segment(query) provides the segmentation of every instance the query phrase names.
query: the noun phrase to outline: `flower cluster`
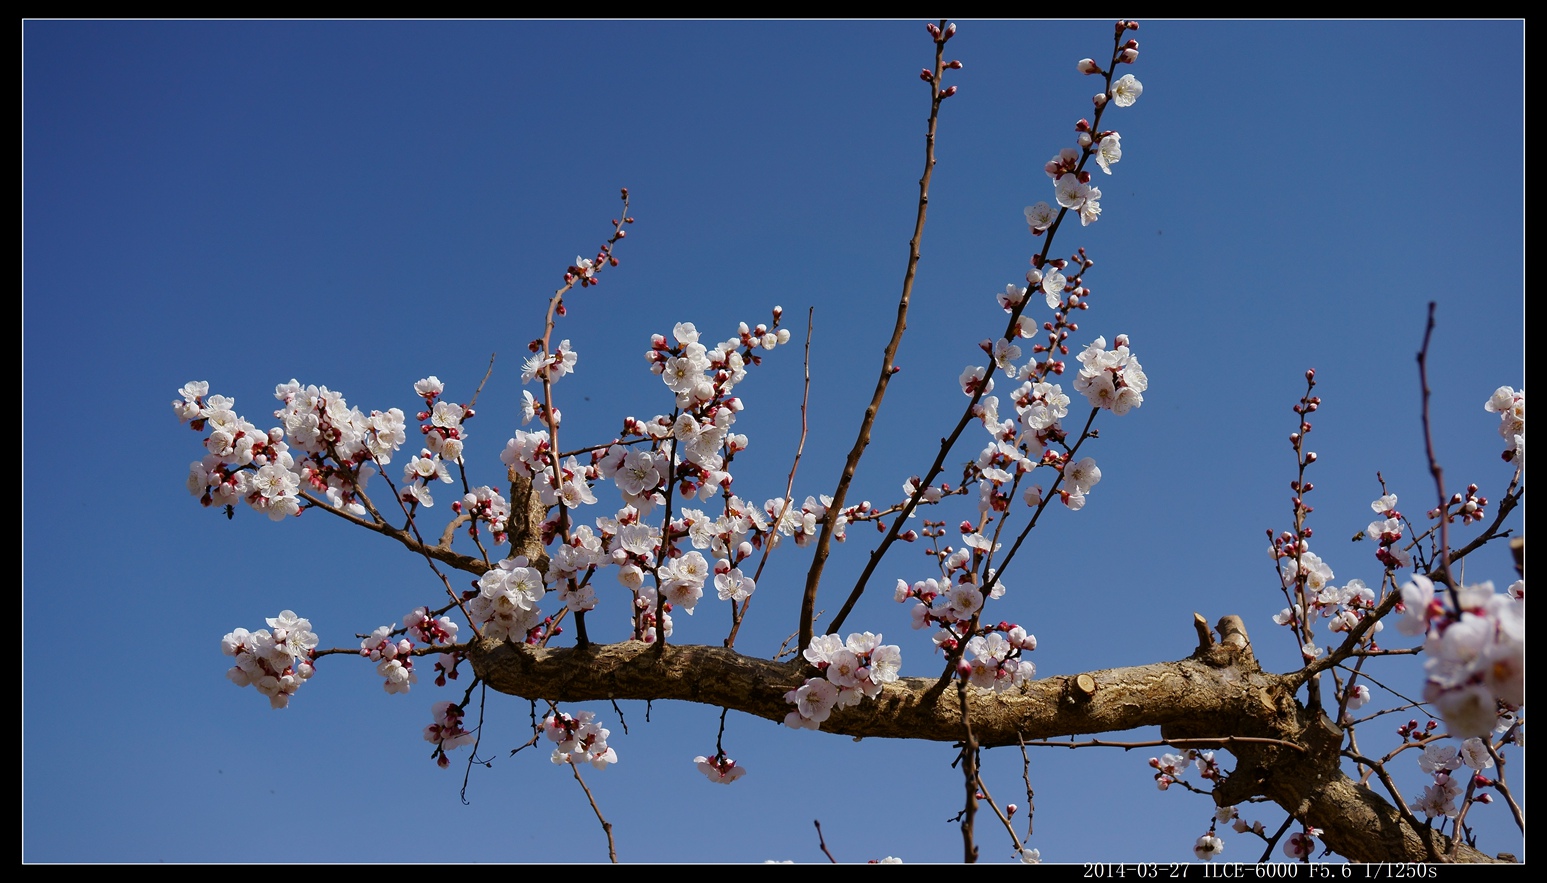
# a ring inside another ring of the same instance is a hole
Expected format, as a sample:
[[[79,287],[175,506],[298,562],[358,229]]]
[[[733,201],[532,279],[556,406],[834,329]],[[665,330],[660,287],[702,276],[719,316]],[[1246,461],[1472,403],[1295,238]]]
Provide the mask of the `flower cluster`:
[[[423,736],[426,741],[436,745],[433,756],[438,766],[445,768],[449,766],[449,759],[446,752],[471,743],[475,740],[474,734],[463,728],[464,711],[454,703],[449,701],[436,702],[432,709],[434,722],[426,727]]]
[[[1424,697],[1438,708],[1453,737],[1482,737],[1495,728],[1501,712],[1513,711],[1524,704],[1524,581],[1520,581],[1503,595],[1496,592],[1491,582],[1437,589],[1426,576],[1417,575],[1401,587],[1401,617],[1396,627],[1403,635],[1425,634],[1426,674]]]
[[[572,716],[558,711],[546,718],[543,724],[543,734],[552,742],[557,743],[550,760],[555,764],[588,762],[598,769],[602,769],[618,760],[615,750],[608,746],[607,741],[611,731],[596,724],[593,712],[581,711]]]
[[[723,784],[730,784],[746,774],[746,770],[722,752],[718,752],[713,758],[702,756],[695,757],[694,761],[698,769],[707,776],[711,782]]]
[[[1376,593],[1361,580],[1353,579],[1341,588],[1332,584],[1333,570],[1318,556],[1306,550],[1297,557],[1284,557],[1279,563],[1285,584],[1293,583],[1303,577],[1306,585],[1304,594],[1309,610],[1297,600],[1272,618],[1275,624],[1295,629],[1304,636],[1302,655],[1307,659],[1316,659],[1323,650],[1314,643],[1311,633],[1318,619],[1330,619],[1329,629],[1333,632],[1349,632],[1370,614],[1376,604]],[[1372,645],[1375,635],[1384,628],[1384,622],[1377,621],[1363,634],[1361,644]]]
[[[272,708],[284,708],[302,683],[313,675],[312,654],[318,643],[318,638],[311,630],[311,623],[288,610],[266,621],[274,631],[262,630],[252,633],[238,628],[222,639],[222,653],[235,658],[235,665],[227,673],[227,678],[240,687],[251,686],[269,698]]]
[[[1378,517],[1366,527],[1366,535],[1377,544],[1376,558],[1389,569],[1412,567],[1412,559],[1408,552],[1397,544],[1402,540],[1404,532],[1403,515],[1396,509],[1397,494],[1386,494],[1371,503],[1371,507]]]
[[[1503,459],[1514,464],[1518,467],[1523,467],[1525,448],[1525,389],[1516,392],[1512,387],[1500,387],[1492,395],[1485,405],[1485,410],[1491,413],[1498,413],[1500,417],[1499,433],[1508,445],[1501,455]]]
[[[1216,780],[1223,776],[1211,751],[1199,751],[1195,749],[1186,749],[1178,754],[1167,753],[1158,758],[1150,758],[1148,764],[1157,771],[1154,776],[1158,789],[1164,791],[1179,779],[1190,765],[1195,765],[1202,778]]]
[[[1127,336],[1120,334],[1115,339],[1116,349],[1107,351],[1105,337],[1098,337],[1077,357],[1082,366],[1074,382],[1075,391],[1083,393],[1093,407],[1099,407],[1121,415],[1142,404],[1148,381],[1137,359],[1129,352]]]
[[[1195,856],[1202,861],[1211,861],[1224,850],[1224,842],[1211,829],[1208,833],[1198,838],[1193,849]]]
[[[1316,848],[1316,842],[1314,838],[1322,834],[1322,830],[1314,827],[1307,827],[1303,830],[1289,835],[1285,840],[1282,849],[1285,856],[1296,861],[1308,861]]]
[[[578,360],[578,355],[571,347],[569,339],[561,340],[556,352],[549,353],[543,350],[540,340],[532,344],[533,354],[524,361],[522,373],[523,381],[528,382],[538,379],[551,383],[572,372]]]
[[[958,670],[972,685],[998,693],[1007,691],[1035,677],[1035,664],[1021,657],[1022,652],[1035,650],[1037,639],[1018,626],[1012,626],[1003,633],[994,631],[971,638],[967,644],[966,651],[972,658],[962,660]]]
[[[285,440],[285,430],[277,426],[265,433],[234,412],[235,400],[221,395],[209,395],[207,381],[188,382],[179,391],[183,399],[173,401],[172,406],[180,421],[189,423],[195,431],[210,431],[204,442],[207,453],[203,459],[190,464],[187,487],[203,506],[219,505],[229,510],[236,502],[244,502],[276,521],[300,512],[301,471]]]
[[[1464,741],[1459,751],[1453,746],[1431,743],[1426,745],[1418,760],[1419,769],[1433,777],[1433,781],[1408,807],[1415,813],[1422,813],[1430,819],[1440,817],[1455,818],[1460,811],[1453,801],[1464,793],[1468,776],[1458,777],[1452,774],[1464,765],[1471,769],[1470,777],[1480,784],[1486,785],[1490,782],[1482,773],[1495,765],[1483,738],[1474,737]]]
[[[815,637],[802,655],[826,676],[809,678],[802,686],[785,694],[786,701],[797,707],[785,717],[785,724],[793,728],[819,729],[834,709],[856,705],[865,698],[876,698],[886,684],[897,680],[901,662],[900,648],[895,645],[881,645],[882,635],[866,632],[850,634],[845,641],[835,634]]]
[[[529,565],[526,556],[517,555],[500,561],[497,566],[485,572],[478,581],[478,593],[468,603],[468,611],[475,627],[486,637],[520,642],[526,640],[541,623],[541,613],[538,606],[545,592],[543,573]]]
[[[977,576],[971,569],[972,548],[941,550],[945,580],[931,578],[915,582],[910,586],[905,580],[898,579],[893,598],[899,603],[915,600],[911,609],[912,627],[917,630],[939,624],[942,628],[935,638],[936,645],[950,651],[956,649],[965,632],[964,627],[983,606],[985,598]],[[1004,582],[996,580],[987,597],[993,600],[1001,597],[1005,590]]]

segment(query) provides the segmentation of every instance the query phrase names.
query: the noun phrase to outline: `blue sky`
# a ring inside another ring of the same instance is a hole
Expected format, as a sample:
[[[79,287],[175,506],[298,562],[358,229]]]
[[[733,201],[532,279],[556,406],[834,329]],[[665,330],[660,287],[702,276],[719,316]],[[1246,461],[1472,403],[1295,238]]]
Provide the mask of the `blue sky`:
[[[284,712],[226,681],[219,637],[289,607],[311,619],[325,646],[340,646],[438,596],[421,562],[320,512],[277,525],[248,510],[229,522],[186,495],[185,472],[202,448],[167,406],[187,380],[205,380],[266,427],[274,384],[294,379],[339,390],[361,409],[415,408],[412,383],[434,373],[464,402],[497,355],[467,447],[473,483],[499,483],[498,453],[516,425],[521,360],[566,265],[602,242],[626,185],[636,220],[601,286],[572,295],[561,329],[581,358],[559,389],[567,439],[599,441],[672,403],[641,357],[652,334],[689,320],[714,340],[782,305],[794,326],[815,306],[809,436],[796,498],[831,490],[867,399],[901,282],[921,163],[931,43],[922,23],[651,22],[27,22],[23,28],[24,716],[23,858],[35,861],[603,861],[606,844],[577,786],[543,754],[506,755],[526,738],[527,702],[489,695],[481,766],[460,802],[460,769],[437,770],[420,735],[434,701],[461,697],[423,681],[407,696],[386,696],[371,665],[331,658]],[[1433,384],[1437,445],[1449,481],[1498,499],[1509,476],[1486,399],[1497,386],[1523,386],[1523,25],[1519,22],[1154,22],[1140,29],[1142,99],[1105,117],[1124,136],[1097,225],[1064,228],[1056,253],[1084,246],[1096,261],[1081,339],[1126,332],[1151,381],[1140,410],[1099,421],[1101,481],[1083,512],[1051,510],[1010,574],[1004,614],[1037,634],[1039,676],[1182,658],[1192,650],[1191,613],[1243,615],[1266,668],[1294,668],[1296,644],[1270,621],[1282,606],[1263,531],[1288,527],[1293,405],[1311,366],[1319,378],[1313,527],[1337,580],[1380,580],[1371,545],[1346,542],[1370,520],[1378,469],[1411,516],[1435,505],[1419,431],[1416,353],[1428,300],[1439,301]],[[1003,324],[993,294],[1023,276],[1035,248],[1020,212],[1053,192],[1041,166],[1072,139],[1098,82],[1074,72],[1077,59],[1110,51],[1110,22],[964,22],[949,47],[960,92],[946,103],[909,336],[852,498],[888,503],[928,461],[962,405],[956,377]],[[690,759],[713,751],[717,709],[620,702],[629,732],[600,704],[621,763],[587,778],[627,860],[820,861],[812,818],[840,860],[956,861],[960,782],[945,744],[855,742],[731,714],[725,747],[750,773],[730,788],[707,783]],[[1036,845],[1048,860],[1187,860],[1212,811],[1206,798],[1154,789],[1144,750],[1034,753]],[[781,494],[799,429],[800,348],[776,350],[744,385],[739,491],[760,500]],[[808,550],[774,555],[738,647],[770,654],[794,628]],[[905,675],[934,674],[928,641],[882,590],[848,620],[902,646]],[[869,549],[863,531],[835,553],[818,607],[834,610]],[[1502,804],[1473,811],[1487,850],[1524,852]],[[1001,800],[1021,789],[1019,754],[991,751],[985,770]],[[48,417],[62,394],[89,403],[97,430],[61,432]],[[723,610],[677,618],[677,641],[718,643]],[[1506,552],[1490,548],[1468,560],[1468,580],[1513,581]],[[882,565],[882,584],[928,576],[912,547]],[[1256,859],[1250,840],[1225,833],[1226,859]],[[1008,840],[983,830],[984,859],[1010,859]],[[1392,665],[1389,678],[1416,692],[1419,670]],[[1425,779],[1411,763],[1398,781],[1415,794]]]

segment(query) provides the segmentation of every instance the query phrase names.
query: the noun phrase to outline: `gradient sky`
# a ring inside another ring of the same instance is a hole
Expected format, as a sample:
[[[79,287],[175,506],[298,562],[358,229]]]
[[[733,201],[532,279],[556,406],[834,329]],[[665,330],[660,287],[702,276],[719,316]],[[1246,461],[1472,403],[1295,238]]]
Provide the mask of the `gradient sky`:
[[[508,757],[528,736],[528,702],[489,694],[481,755],[461,803],[462,768],[436,769],[420,736],[434,702],[462,696],[423,680],[408,696],[388,696],[366,662],[328,658],[286,711],[227,681],[218,639],[289,607],[333,647],[438,599],[438,582],[403,549],[318,512],[277,525],[245,508],[231,522],[189,498],[183,481],[201,443],[167,407],[185,381],[204,380],[266,428],[280,381],[327,385],[364,410],[415,407],[412,383],[434,373],[464,402],[497,354],[467,449],[473,483],[500,483],[499,452],[516,425],[520,362],[566,265],[603,241],[625,185],[636,221],[599,287],[572,295],[561,332],[581,355],[576,373],[558,386],[568,440],[605,441],[622,421],[670,409],[670,396],[642,359],[651,335],[688,320],[714,340],[782,305],[797,329],[813,304],[811,426],[795,497],[831,491],[869,395],[901,282],[922,160],[931,42],[921,22],[29,22],[23,28],[24,623],[23,859],[31,861],[606,861],[605,840],[578,787],[538,749]],[[1289,527],[1292,412],[1307,367],[1318,369],[1313,545],[1344,581],[1380,582],[1372,545],[1347,542],[1370,521],[1378,469],[1413,518],[1435,504],[1424,461],[1415,360],[1428,300],[1439,301],[1432,376],[1435,440],[1449,483],[1498,499],[1509,476],[1486,399],[1497,386],[1523,386],[1523,23],[1505,22],[1286,23],[1144,22],[1138,104],[1105,117],[1124,136],[1097,225],[1064,227],[1054,252],[1089,250],[1093,296],[1076,344],[1125,331],[1151,379],[1143,408],[1098,421],[1101,480],[1081,512],[1052,509],[1007,577],[1003,614],[1036,633],[1039,676],[1172,660],[1192,652],[1191,614],[1244,616],[1266,669],[1295,668],[1296,643],[1270,620],[1283,605],[1263,532]],[[946,103],[909,336],[852,499],[894,502],[960,412],[957,376],[1003,324],[993,294],[1022,277],[1034,249],[1021,209],[1053,195],[1042,164],[1073,140],[1096,86],[1074,63],[1110,52],[1111,22],[964,22],[949,47],[960,92]],[[731,714],[724,745],[750,773],[730,788],[707,783],[691,760],[714,749],[716,708],[632,702],[589,707],[611,728],[620,763],[585,775],[628,861],[820,861],[812,819],[840,860],[958,861],[960,781],[949,745],[849,740]],[[1206,797],[1155,789],[1146,760],[1163,749],[1043,751],[1032,754],[1036,845],[1048,861],[1187,860],[1213,809]],[[799,430],[800,346],[775,351],[743,386],[738,491],[759,501],[781,494]],[[902,646],[905,675],[934,675],[938,661],[888,586],[930,575],[915,546],[898,548],[847,625]],[[770,561],[738,648],[770,655],[794,629],[808,551],[786,547]],[[870,550],[863,529],[835,552],[818,606],[833,611]],[[997,799],[1025,803],[1019,753],[993,750],[984,770]],[[1525,852],[1503,805],[1474,808],[1484,850]],[[677,642],[718,643],[728,616],[711,601],[677,622]],[[63,394],[91,404],[95,430],[60,434],[44,413]],[[1514,572],[1500,543],[1468,559],[1467,579],[1509,584]],[[1389,749],[1406,711],[1360,730],[1366,751]],[[622,638],[618,596],[605,594],[592,637]],[[1226,832],[1224,860],[1256,860],[1260,843]],[[1007,837],[981,826],[984,860],[1012,859]],[[1417,693],[1422,672],[1397,663],[1384,675],[1399,691]],[[1397,782],[1414,797],[1428,777],[1400,760]],[[1274,828],[1284,815],[1270,805],[1244,812]],[[951,461],[973,457],[982,437],[970,433]]]

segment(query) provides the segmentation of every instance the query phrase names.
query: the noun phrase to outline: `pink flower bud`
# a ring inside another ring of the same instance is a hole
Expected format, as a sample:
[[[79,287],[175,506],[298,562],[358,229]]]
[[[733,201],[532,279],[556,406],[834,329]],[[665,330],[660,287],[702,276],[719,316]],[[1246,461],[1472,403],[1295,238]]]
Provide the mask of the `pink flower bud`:
[[[946,28],[943,34],[943,39],[948,40],[952,38],[956,32],[957,29],[955,23],[951,23]]]
[[[1101,72],[1100,67],[1090,58],[1084,58],[1079,61],[1077,65],[1077,69],[1080,73],[1088,75],[1096,74]]]
[[[1093,103],[1096,109],[1102,109],[1108,100],[1108,96],[1103,92],[1093,96]]]
[[[940,96],[942,99],[952,97],[957,91],[957,87],[952,85],[943,90]]]
[[[933,72],[928,69],[921,69],[920,76],[921,80],[928,82],[933,82],[934,78]]]

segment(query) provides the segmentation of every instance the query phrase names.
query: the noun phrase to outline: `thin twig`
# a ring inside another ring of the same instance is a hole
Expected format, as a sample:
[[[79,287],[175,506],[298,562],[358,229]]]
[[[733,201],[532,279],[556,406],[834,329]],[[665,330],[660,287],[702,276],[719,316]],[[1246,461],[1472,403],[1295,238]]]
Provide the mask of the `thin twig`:
[[[813,822],[818,834],[819,842],[819,846],[824,855],[826,855],[830,862],[834,864],[838,863],[826,846],[825,841],[822,834],[819,820],[814,820]]]
[[[1431,301],[1428,305],[1427,320],[1421,348],[1417,356],[1421,393],[1421,421],[1428,464],[1436,486],[1438,497],[1440,544],[1439,550],[1440,566],[1439,571],[1431,572],[1431,576],[1441,576],[1449,591],[1453,610],[1460,610],[1459,598],[1450,571],[1450,558],[1448,536],[1448,500],[1445,492],[1442,467],[1438,463],[1434,447],[1429,412],[1431,393],[1427,378],[1427,363],[1429,346],[1435,325],[1434,317],[1437,303]]]
[[[965,785],[965,803],[960,827],[963,840],[964,862],[970,864],[977,861],[979,851],[974,842],[974,824],[977,805],[978,783],[978,743],[972,731],[968,711],[966,679],[957,679],[957,693],[965,735],[962,744],[962,760]]]
[[[1517,825],[1523,833],[1524,829],[1523,813],[1510,793],[1504,780],[1504,756],[1484,739],[1484,745],[1490,756],[1494,761],[1498,772],[1495,778],[1495,788],[1505,800],[1511,811]],[[1514,733],[1514,728],[1511,728],[1510,733]]]
[[[934,151],[940,106],[946,95],[940,84],[945,68],[944,51],[946,22],[942,19],[939,26],[943,34],[935,39],[935,59],[932,76],[928,83],[931,93],[931,107],[927,126],[925,167],[919,182],[919,193],[914,232],[909,244],[909,255],[892,335],[885,349],[874,392],[865,412],[854,444],[849,453],[828,509],[829,513],[841,512],[860,460],[870,442],[870,434],[889,383],[896,370],[895,357],[906,328],[908,311],[920,255],[920,246],[927,216],[930,183],[936,162]],[[838,519],[834,515],[824,521],[808,572],[801,606],[799,649],[808,647],[814,635],[814,615],[816,594]]]
[[[1416,832],[1423,841],[1429,862],[1439,863],[1443,860],[1434,843],[1432,829],[1417,820],[1386,770],[1384,761],[1375,761],[1365,757],[1350,754],[1346,752],[1343,754],[1358,763],[1371,767],[1390,795],[1392,803],[1405,822]]]
[[[1116,742],[1108,740],[1094,739],[1079,743],[1051,740],[1020,741],[1022,746],[1067,748],[1112,747],[1128,750],[1144,747],[1158,747],[1165,746],[1185,749],[1189,747],[1213,748],[1220,747],[1229,748],[1231,744],[1263,744],[1289,748],[1304,753],[1308,752],[1305,747],[1289,741],[1263,737],[1221,736],[1178,739],[1167,739],[1127,742]]]
[[[612,831],[612,826],[602,815],[589,789],[584,782],[575,763],[569,762],[570,767],[575,779],[584,792],[594,813],[598,819],[604,831],[608,843],[609,859],[614,864],[618,863]]]
[[[982,384],[974,392],[952,431],[942,439],[936,456],[930,468],[918,484],[908,503],[883,540],[872,552],[862,572],[829,628],[830,632],[837,632],[865,589],[871,577],[882,559],[901,534],[903,525],[921,500],[924,494],[941,472],[947,457],[967,425],[975,419],[975,410],[981,398],[986,394],[987,384]],[[1061,206],[1052,224],[1047,228],[1042,251],[1031,260],[1034,267],[1045,266],[1056,236],[1070,209]],[[1010,340],[1017,336],[1016,329],[1024,309],[1033,299],[1027,296],[1011,309],[1003,337]],[[1110,94],[1112,77],[1122,45],[1123,34],[1119,31],[1114,42],[1113,62],[1103,74],[1106,94]],[[1064,314],[1055,314],[1054,338],[1050,340],[1048,361],[1043,365],[1052,366],[1054,351],[1063,338],[1057,336],[1065,327]],[[1093,141],[1091,145],[1084,148],[1075,172],[1083,172],[1092,155],[1096,152],[1097,144]],[[1099,131],[1103,114],[1113,101],[1096,108],[1091,125],[1091,131]],[[930,165],[926,169],[932,169],[934,117],[932,113],[929,146]],[[807,594],[814,597],[815,583],[808,573]],[[985,369],[985,378],[995,370],[995,363],[990,353],[990,360]],[[820,563],[813,561],[813,572],[819,571]],[[912,263],[906,283],[911,285]],[[868,442],[868,437],[863,434],[859,441]]]
[[[472,766],[476,763],[478,749],[481,742],[481,732],[485,717],[486,685],[475,676],[473,683],[469,685],[469,697],[471,689],[474,685],[485,685],[485,691],[480,694],[480,705],[478,726],[474,730],[475,738],[464,773],[464,779],[459,796],[464,806],[470,804],[466,796]],[[483,764],[487,767],[488,763],[486,760]]]
[[[1023,781],[1025,785],[1027,798],[1026,813],[1027,823],[1026,841],[1029,841],[1033,833],[1034,793],[1029,776],[1029,769],[1030,763],[1024,740],[1017,734],[1023,761]]]
[[[752,578],[754,585],[760,580],[772,548],[778,527],[792,503],[793,484],[808,433],[808,408],[810,384],[810,348],[813,329],[814,307],[808,308],[808,323],[803,364],[803,396],[800,410],[801,418],[801,433],[787,481],[786,493],[780,510],[773,522],[768,541],[764,545],[762,557]],[[751,600],[749,596],[738,611],[734,613],[733,626],[724,643],[727,648],[732,648],[737,634]],[[837,518],[836,512],[830,509],[827,517]]]

